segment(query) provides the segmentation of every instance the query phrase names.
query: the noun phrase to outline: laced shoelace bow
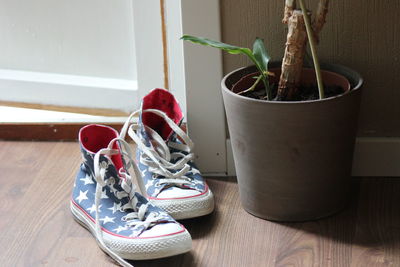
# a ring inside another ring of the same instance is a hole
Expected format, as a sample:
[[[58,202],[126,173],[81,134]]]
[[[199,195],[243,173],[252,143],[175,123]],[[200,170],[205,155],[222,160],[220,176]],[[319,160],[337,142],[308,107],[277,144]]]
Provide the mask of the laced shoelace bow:
[[[157,115],[164,119],[172,130],[182,139],[183,143],[168,141],[168,145],[156,131],[149,127],[145,126],[145,129],[151,140],[150,146],[147,146],[136,133],[140,129],[140,125],[136,122],[131,123],[132,119],[138,116],[140,110],[132,113],[124,125],[121,131],[120,138],[124,138],[127,132],[142,152],[140,156],[140,162],[149,167],[149,171],[156,175],[152,178],[159,178],[158,185],[167,184],[188,185],[192,184],[192,179],[185,175],[193,168],[187,163],[194,158],[194,154],[192,152],[194,145],[190,138],[188,136],[173,120],[169,118],[167,114],[157,109],[147,109],[142,111],[144,113],[152,113]],[[176,152],[171,153],[169,148],[173,148]]]
[[[132,156],[133,154],[129,146],[126,141],[120,138],[115,138],[109,142],[108,148],[103,148],[96,153],[94,157],[94,173],[96,182],[95,205],[96,239],[101,244],[101,248],[116,261],[124,267],[132,267],[132,265],[108,248],[103,239],[99,215],[99,209],[103,188],[107,186],[112,188],[113,181],[109,179],[105,182],[106,168],[100,164],[100,155],[110,156],[120,154],[128,159],[126,165],[126,169],[132,167],[138,169],[132,160]],[[120,169],[118,174],[122,177],[121,188],[124,190],[116,192],[112,190],[117,198],[121,199],[125,197],[129,197],[129,201],[120,208],[125,211],[129,210],[133,210],[123,217],[123,221],[125,221],[127,227],[142,226],[146,229],[154,224],[162,218],[161,215],[151,212],[145,217],[149,203],[141,205],[138,210],[136,207],[138,199],[135,197],[136,187],[132,182],[132,178],[127,174],[125,170]],[[119,142],[120,146],[120,150],[114,149],[112,148],[115,142]]]

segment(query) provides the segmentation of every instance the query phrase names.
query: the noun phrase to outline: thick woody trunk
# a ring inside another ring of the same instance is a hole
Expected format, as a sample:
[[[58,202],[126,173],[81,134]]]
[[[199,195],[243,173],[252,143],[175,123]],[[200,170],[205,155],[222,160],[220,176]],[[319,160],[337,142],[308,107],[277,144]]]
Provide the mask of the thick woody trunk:
[[[320,0],[318,6],[312,26],[317,44],[319,41],[319,34],[323,27],[326,21],[326,16],[328,12],[328,10],[329,0]]]
[[[282,21],[285,24],[287,24],[289,19],[291,16],[293,12],[296,7],[295,2],[294,0],[286,0],[285,3],[284,17]]]
[[[283,101],[287,100],[291,100],[296,93],[300,84],[301,75],[307,40],[307,36],[303,14],[300,10],[294,10],[288,20],[288,32],[285,52],[282,64],[282,71],[279,84],[277,96],[277,100]]]

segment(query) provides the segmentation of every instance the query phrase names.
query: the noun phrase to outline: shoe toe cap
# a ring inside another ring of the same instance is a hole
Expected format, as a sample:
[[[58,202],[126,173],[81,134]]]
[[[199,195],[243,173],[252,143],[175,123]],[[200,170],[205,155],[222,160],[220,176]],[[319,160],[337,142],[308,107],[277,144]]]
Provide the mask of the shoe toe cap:
[[[162,191],[158,194],[157,198],[173,198],[192,197],[200,194],[198,190],[189,189],[186,189],[175,187],[171,187],[167,189]]]

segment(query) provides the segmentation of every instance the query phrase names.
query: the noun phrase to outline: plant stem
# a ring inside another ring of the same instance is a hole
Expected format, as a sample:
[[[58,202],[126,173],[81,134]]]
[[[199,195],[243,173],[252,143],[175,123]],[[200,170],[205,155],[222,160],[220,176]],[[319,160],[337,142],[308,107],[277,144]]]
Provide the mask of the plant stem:
[[[255,65],[259,71],[261,76],[266,90],[267,100],[272,100],[272,93],[270,85],[269,86],[268,74],[265,74],[264,71],[268,71],[268,69],[266,70],[263,69],[260,65],[255,57],[251,54],[250,53],[249,57]],[[258,83],[259,81],[259,80],[255,82]],[[247,88],[246,92],[248,90]]]
[[[307,34],[309,41],[312,55],[314,63],[315,70],[317,78],[318,87],[320,99],[322,99],[325,97],[324,94],[324,87],[323,85],[321,71],[316,51],[316,43],[314,38],[314,34],[312,29],[309,17],[307,13],[307,11],[304,4],[304,0],[299,0],[300,6],[304,16],[304,18]]]
[[[272,99],[272,89],[270,85],[269,84],[269,79],[268,74],[263,74],[262,77],[263,82],[266,89],[267,96],[267,100],[271,101]]]
[[[245,90],[238,93],[238,95],[239,95],[252,91],[256,88],[257,84],[259,83],[263,76],[262,73],[261,75],[257,77],[257,79],[253,85],[249,88]]]

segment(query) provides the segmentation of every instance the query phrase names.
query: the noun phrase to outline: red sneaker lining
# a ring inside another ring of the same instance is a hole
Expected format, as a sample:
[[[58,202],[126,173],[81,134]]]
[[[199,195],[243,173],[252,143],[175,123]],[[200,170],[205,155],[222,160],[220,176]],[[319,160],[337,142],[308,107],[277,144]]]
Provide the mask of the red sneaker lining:
[[[92,125],[88,125],[82,128],[79,133],[79,139],[84,148],[90,152],[97,153],[101,148],[106,148],[112,139],[118,137],[118,132],[111,128],[106,126],[93,124]],[[123,167],[122,159],[120,154],[111,156],[111,160],[112,160],[117,170]],[[114,142],[113,149],[119,149],[118,144]]]
[[[160,110],[164,112],[177,124],[179,124],[183,117],[183,115],[178,103],[174,97],[171,93],[164,89],[157,88],[152,91],[146,96],[143,99],[143,109],[156,109]],[[172,133],[172,130],[164,119],[157,115],[152,113],[142,113],[142,120],[145,125],[151,128],[161,135],[164,140],[168,139]]]

